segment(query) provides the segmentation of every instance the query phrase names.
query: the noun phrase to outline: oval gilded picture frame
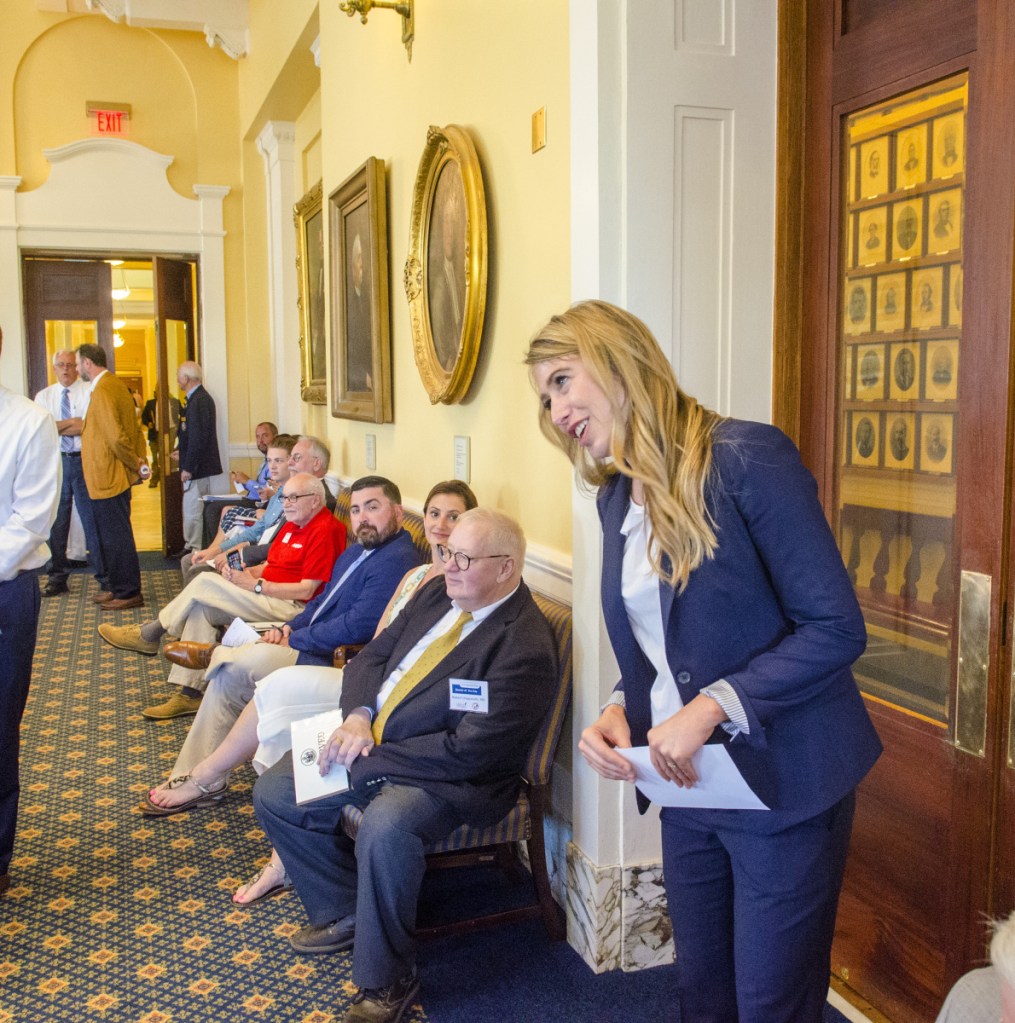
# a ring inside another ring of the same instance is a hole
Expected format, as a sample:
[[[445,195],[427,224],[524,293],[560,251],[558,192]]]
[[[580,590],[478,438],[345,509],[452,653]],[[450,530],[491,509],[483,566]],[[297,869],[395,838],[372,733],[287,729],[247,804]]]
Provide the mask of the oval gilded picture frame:
[[[416,177],[412,206],[409,253],[404,269],[404,286],[409,304],[415,362],[431,403],[454,404],[466,396],[476,367],[484,320],[487,283],[487,227],[485,193],[477,152],[468,131],[456,124],[441,128],[430,126]]]

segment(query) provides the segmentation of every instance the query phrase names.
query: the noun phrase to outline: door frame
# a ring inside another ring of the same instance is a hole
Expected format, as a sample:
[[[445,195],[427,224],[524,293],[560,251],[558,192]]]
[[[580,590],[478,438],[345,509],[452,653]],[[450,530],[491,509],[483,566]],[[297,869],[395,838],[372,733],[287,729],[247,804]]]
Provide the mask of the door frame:
[[[226,335],[223,203],[230,190],[228,186],[194,184],[195,199],[186,198],[172,189],[166,173],[174,158],[125,139],[88,138],[42,152],[51,165],[46,183],[30,192],[18,192],[20,177],[0,175],[0,319],[6,342],[0,355],[0,376],[10,388],[28,393],[27,354],[22,295],[21,266],[22,249],[62,257],[84,252],[99,257],[129,252],[199,258],[199,316],[205,386],[216,400],[219,445],[221,451],[229,451],[228,365]],[[215,484],[224,486],[224,474]]]

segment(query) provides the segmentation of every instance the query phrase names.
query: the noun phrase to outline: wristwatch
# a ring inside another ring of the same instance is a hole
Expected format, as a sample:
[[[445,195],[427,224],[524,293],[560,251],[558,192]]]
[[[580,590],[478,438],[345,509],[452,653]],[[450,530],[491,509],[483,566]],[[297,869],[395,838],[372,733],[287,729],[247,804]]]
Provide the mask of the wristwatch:
[[[263,579],[259,578],[255,584],[253,592],[257,594],[261,594],[263,587]]]

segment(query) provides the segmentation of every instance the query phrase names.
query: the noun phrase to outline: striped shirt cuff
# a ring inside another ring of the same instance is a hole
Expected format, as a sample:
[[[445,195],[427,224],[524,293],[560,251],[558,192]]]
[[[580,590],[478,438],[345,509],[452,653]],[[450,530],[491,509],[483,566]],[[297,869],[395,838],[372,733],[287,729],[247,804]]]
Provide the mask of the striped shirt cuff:
[[[741,733],[750,734],[748,719],[738,695],[730,683],[723,678],[704,688],[700,692],[716,701],[725,712],[730,721],[721,722],[721,726],[730,736],[735,736]]]

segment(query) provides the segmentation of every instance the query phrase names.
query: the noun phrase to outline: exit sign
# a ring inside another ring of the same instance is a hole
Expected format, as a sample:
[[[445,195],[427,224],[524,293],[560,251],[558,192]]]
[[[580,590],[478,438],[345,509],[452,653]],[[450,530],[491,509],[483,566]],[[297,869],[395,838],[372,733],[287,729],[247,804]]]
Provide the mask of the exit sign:
[[[124,137],[129,135],[131,112],[130,104],[122,103],[108,103],[89,101],[86,105],[86,114],[89,120],[90,134],[101,136]]]

